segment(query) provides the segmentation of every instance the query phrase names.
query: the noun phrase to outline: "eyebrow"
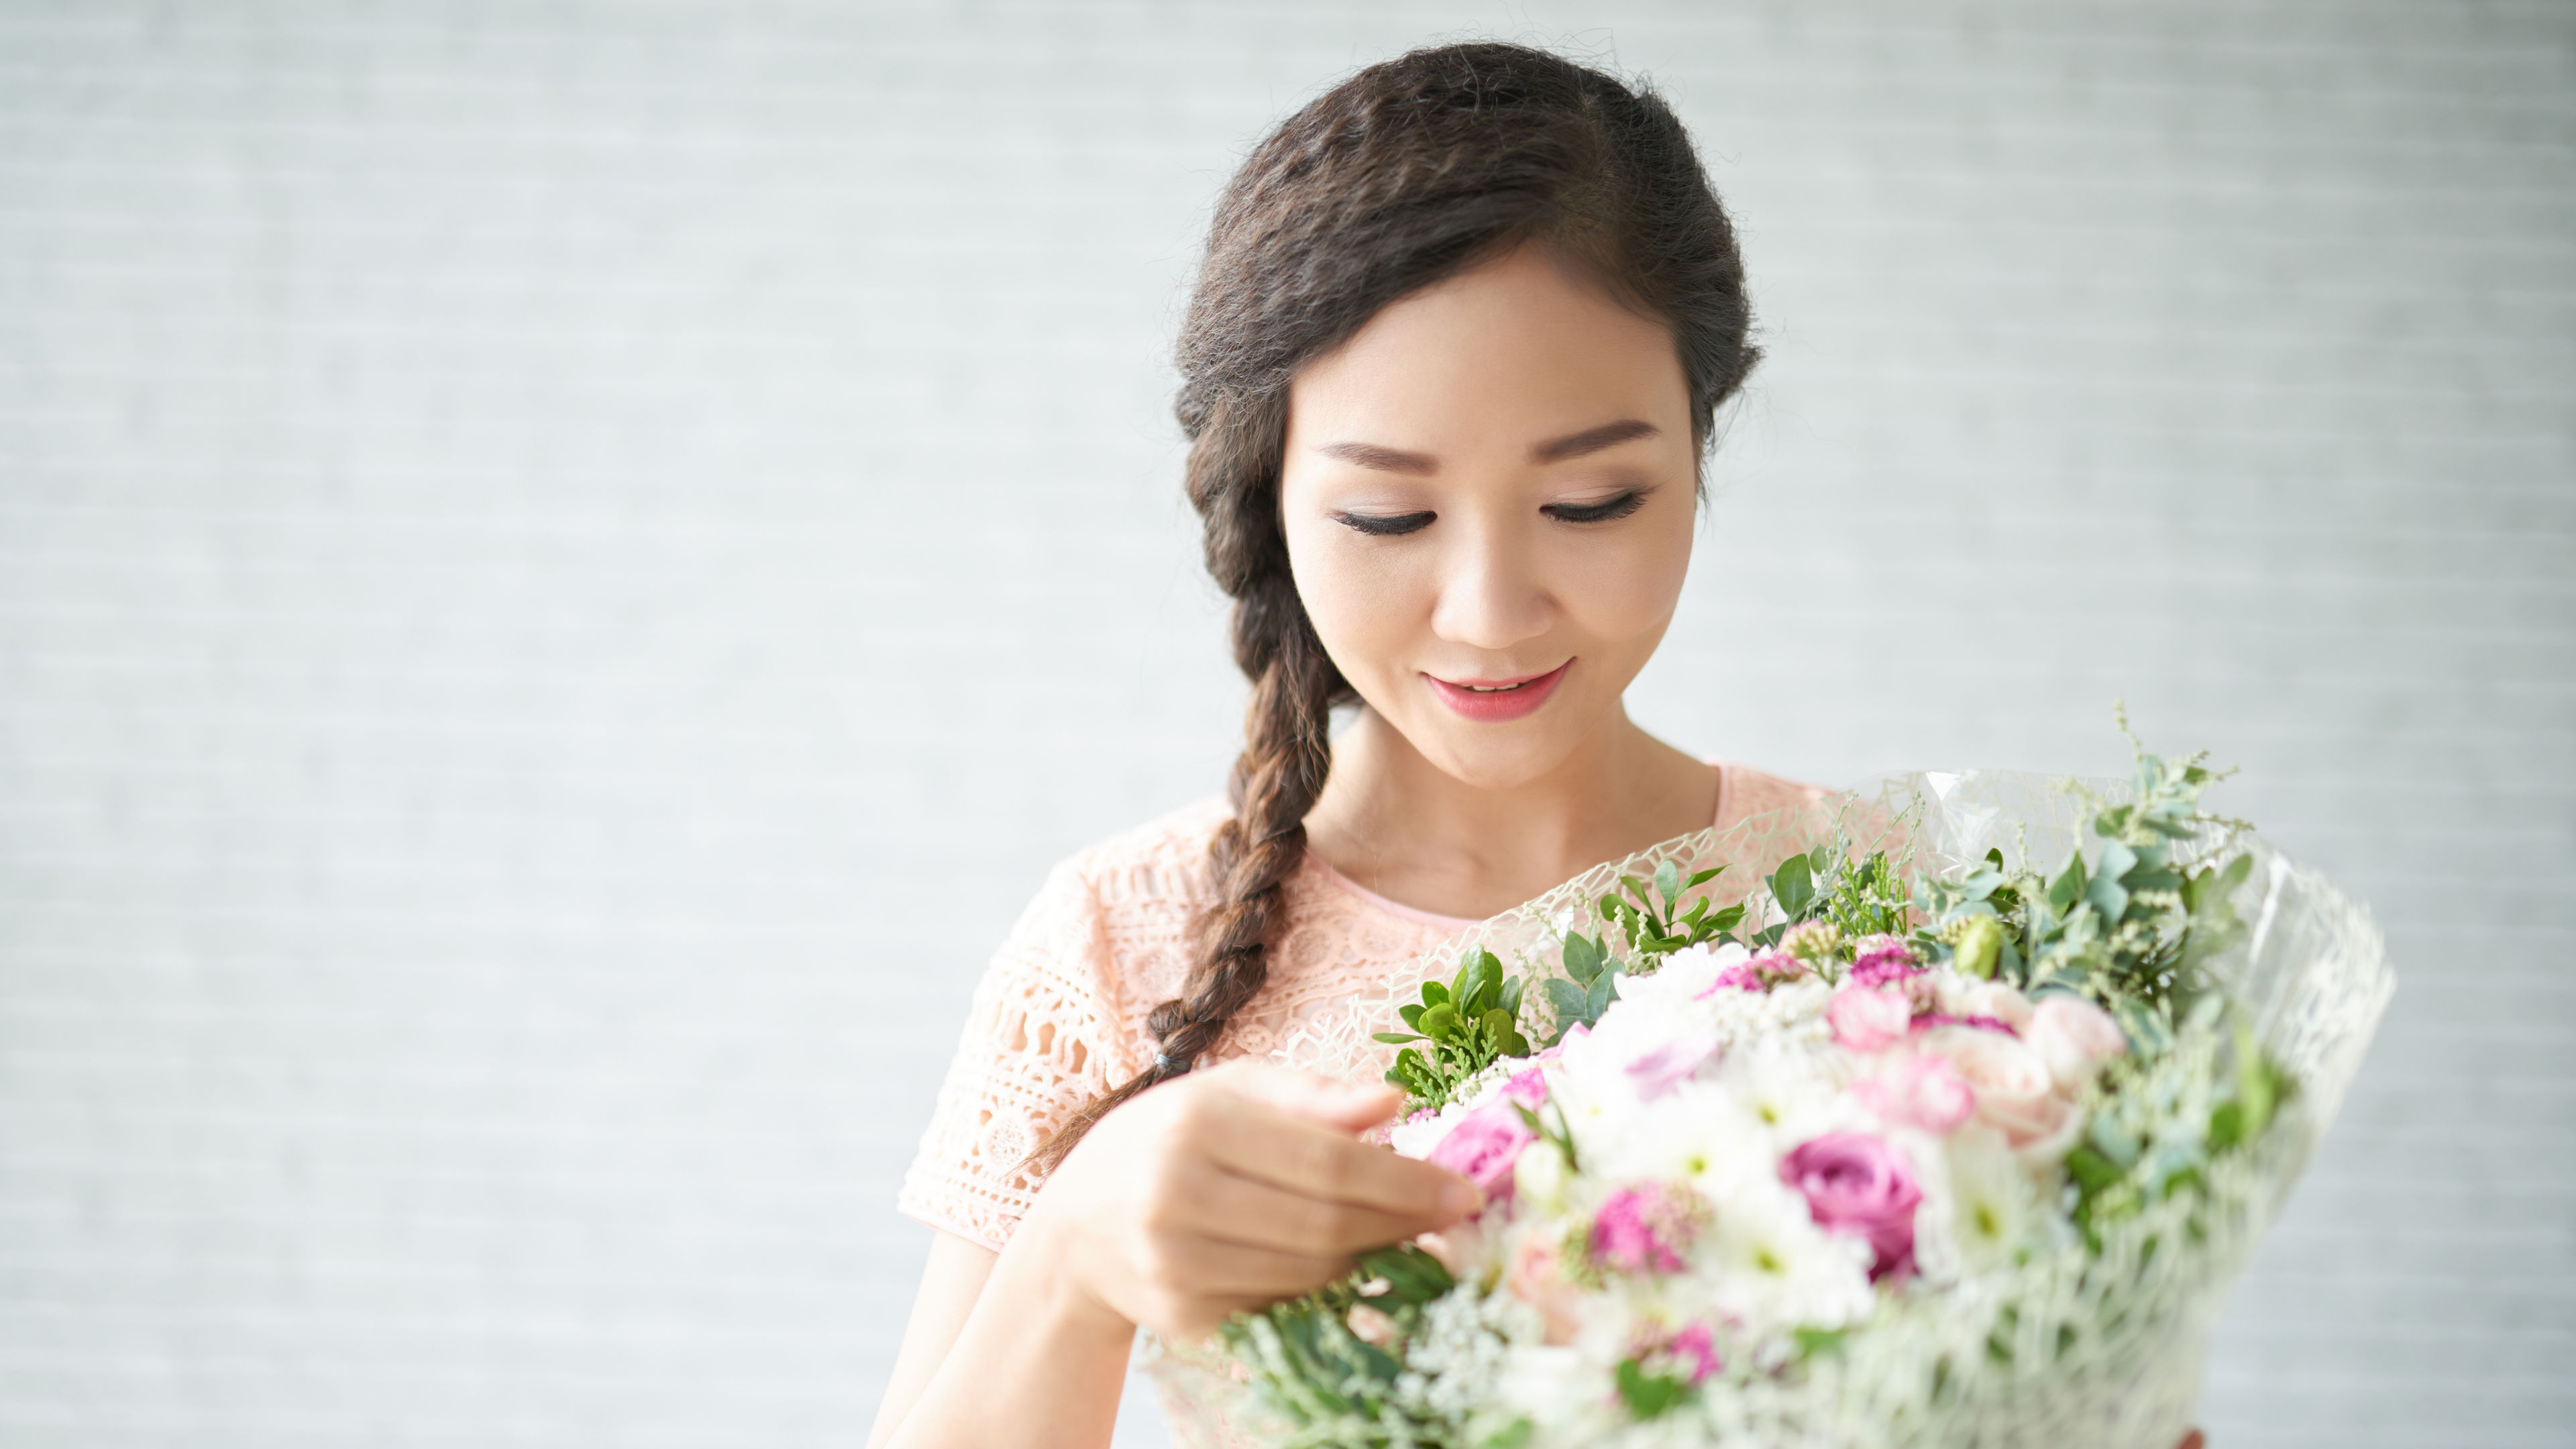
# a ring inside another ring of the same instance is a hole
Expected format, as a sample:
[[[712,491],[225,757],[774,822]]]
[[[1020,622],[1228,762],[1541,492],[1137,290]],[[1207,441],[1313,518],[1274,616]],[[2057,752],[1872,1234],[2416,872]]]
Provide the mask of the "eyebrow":
[[[1631,440],[1658,435],[1660,430],[1652,424],[1637,419],[1625,419],[1535,446],[1531,451],[1533,461],[1545,463],[1563,461],[1592,454]]]
[[[1625,419],[1535,445],[1529,452],[1533,462],[1554,463],[1590,455],[1628,441],[1658,435],[1661,429],[1642,420]],[[1361,442],[1346,441],[1320,445],[1315,452],[1373,470],[1428,476],[1438,471],[1438,460],[1430,455]]]

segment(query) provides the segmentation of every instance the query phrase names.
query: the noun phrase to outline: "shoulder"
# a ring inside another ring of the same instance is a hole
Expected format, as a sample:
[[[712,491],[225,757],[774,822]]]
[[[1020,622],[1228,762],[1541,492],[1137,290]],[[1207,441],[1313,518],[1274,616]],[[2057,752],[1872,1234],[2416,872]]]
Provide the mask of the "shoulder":
[[[1803,810],[1814,806],[1834,792],[1824,787],[1795,781],[1750,766],[1730,761],[1711,761],[1720,773],[1721,784],[1715,827],[1723,829],[1752,818],[1784,810]]]

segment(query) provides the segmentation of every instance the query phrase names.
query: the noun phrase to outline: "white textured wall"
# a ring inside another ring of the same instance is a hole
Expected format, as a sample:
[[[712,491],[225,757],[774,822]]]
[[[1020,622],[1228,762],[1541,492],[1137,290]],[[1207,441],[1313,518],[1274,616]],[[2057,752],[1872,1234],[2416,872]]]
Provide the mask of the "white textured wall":
[[[1718,500],[1682,624],[1636,701],[1676,742],[1832,782],[1897,764],[2115,768],[2114,694],[2159,744],[2206,744],[2247,769],[2224,799],[2378,905],[2404,985],[2342,1124],[2230,1312],[2205,1414],[2220,1445],[2567,1444],[2576,1434],[2576,900],[2576,7],[2499,3],[1392,5],[35,4],[0,2],[0,1444],[107,1446],[850,1444],[870,1416],[925,1236],[888,1207],[982,957],[1053,858],[1216,784],[1238,707],[1181,504],[1162,357],[1206,204],[1259,129],[1353,63],[1460,34],[1570,41],[1665,82],[1740,216],[1772,354],[1715,467]]]

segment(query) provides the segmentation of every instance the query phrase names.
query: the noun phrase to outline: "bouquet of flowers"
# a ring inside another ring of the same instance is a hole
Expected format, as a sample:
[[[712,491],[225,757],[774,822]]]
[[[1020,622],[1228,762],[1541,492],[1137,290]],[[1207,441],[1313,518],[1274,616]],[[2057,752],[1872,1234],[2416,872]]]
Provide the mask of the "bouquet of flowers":
[[[2361,911],[2198,802],[2213,774],[2143,753],[2126,789],[1998,774],[1912,776],[1768,832],[1816,839],[1731,891],[1706,832],[1581,879],[1444,951],[1441,977],[1387,982],[1383,1042],[1411,1107],[1390,1145],[1472,1177],[1489,1197],[1482,1216],[1445,1234],[1368,1255],[1348,1281],[1229,1324],[1221,1340],[1277,1444],[1511,1449],[1604,1444],[2175,1444],[2190,1422],[2208,1321],[2335,1108],[2392,988],[2377,933]]]

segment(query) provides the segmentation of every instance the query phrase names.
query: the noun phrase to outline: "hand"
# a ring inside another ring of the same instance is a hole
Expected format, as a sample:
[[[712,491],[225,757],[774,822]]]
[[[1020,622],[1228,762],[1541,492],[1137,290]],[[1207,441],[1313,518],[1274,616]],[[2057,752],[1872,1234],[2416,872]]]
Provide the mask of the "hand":
[[[1447,1226],[1481,1209],[1481,1195],[1465,1178],[1356,1140],[1356,1134],[1392,1116],[1402,1100],[1392,1089],[1355,1087],[1280,1068],[1239,1061],[1188,1075],[1124,1103],[1099,1122],[1049,1179],[1015,1240],[1031,1238],[1076,1289],[1115,1316],[1180,1341],[1201,1339],[1229,1316],[1318,1288],[1349,1272],[1354,1253]]]

